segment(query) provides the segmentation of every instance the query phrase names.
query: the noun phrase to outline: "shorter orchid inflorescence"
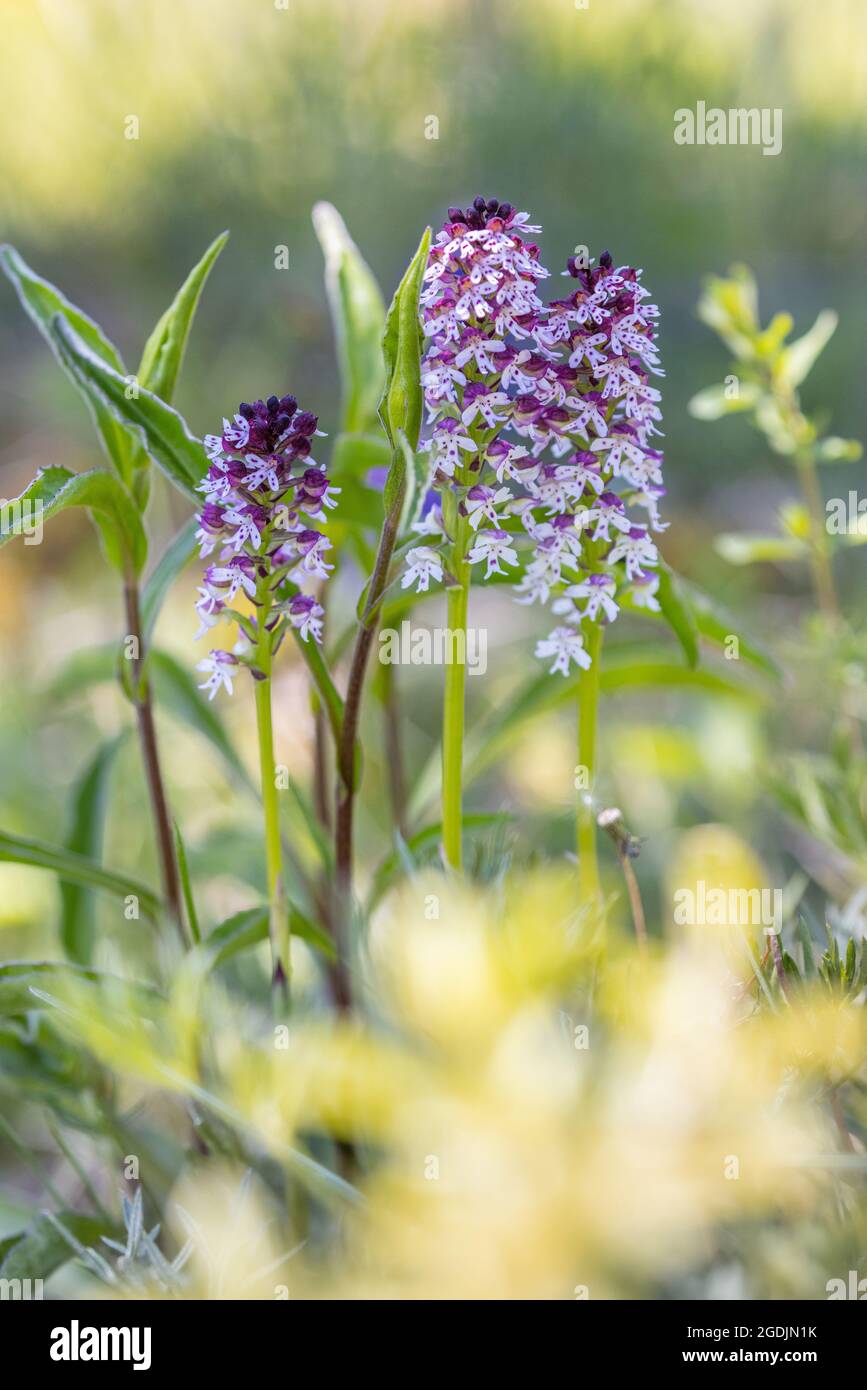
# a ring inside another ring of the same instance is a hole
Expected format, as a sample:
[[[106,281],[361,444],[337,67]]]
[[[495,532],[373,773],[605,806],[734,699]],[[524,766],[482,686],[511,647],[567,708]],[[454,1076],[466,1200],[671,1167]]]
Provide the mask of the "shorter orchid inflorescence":
[[[325,521],[325,509],[334,507],[339,489],[330,485],[324,468],[311,457],[311,439],[320,433],[316,415],[298,409],[294,396],[272,397],[240,405],[233,421],[224,420],[222,434],[206,436],[204,443],[210,463],[200,490],[205,494],[197,535],[203,559],[219,548],[216,560],[207,567],[196,608],[201,620],[199,638],[222,617],[237,621],[243,636],[233,651],[214,650],[197,667],[208,676],[202,687],[213,698],[222,685],[231,693],[239,665],[248,665],[256,676],[261,623],[270,635],[270,650],[275,652],[287,628],[297,629],[302,639],[321,642],[323,610],[315,595],[301,588],[325,580],[332,566],[325,559],[331,544],[325,534],[311,525]],[[240,612],[231,605],[243,594],[255,608],[253,617]]]
[[[549,274],[539,261],[539,247],[527,237],[540,230],[508,204],[478,197],[466,212],[452,207],[432,247],[421,299],[422,323],[427,342],[422,374],[431,433],[423,445],[431,454],[430,492],[422,519],[415,525],[425,542],[409,551],[403,583],[426,591],[431,581],[460,582],[460,565],[485,565],[484,579],[516,569],[518,602],[548,604],[561,622],[537,645],[536,656],[552,660],[551,673],[590,665],[582,624],[614,621],[625,593],[632,605],[657,610],[658,554],[650,532],[662,530],[657,504],[664,494],[661,453],[650,445],[660,419],[660,394],[648,377],[661,374],[653,327],[659,312],[640,283],[641,271],[615,264],[607,251],[593,267],[587,258],[569,258],[567,271],[578,283],[570,296],[544,305],[536,287]],[[629,513],[632,507],[644,512],[645,521]]]

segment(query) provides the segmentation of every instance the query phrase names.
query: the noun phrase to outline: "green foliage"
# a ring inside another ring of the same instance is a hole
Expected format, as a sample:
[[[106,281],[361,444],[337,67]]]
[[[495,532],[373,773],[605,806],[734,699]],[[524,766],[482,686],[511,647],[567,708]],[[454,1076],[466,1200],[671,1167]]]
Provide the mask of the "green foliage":
[[[141,597],[141,614],[143,635],[146,643],[150,642],[162,606],[171,586],[198,550],[195,537],[198,523],[193,516],[179,530],[166,549],[144,585]]]
[[[54,872],[61,881],[82,887],[97,889],[122,898],[135,898],[143,913],[154,918],[159,914],[159,901],[152,891],[133,878],[104,868],[84,855],[0,831],[0,862],[20,863]]]
[[[110,779],[120,739],[112,739],[99,746],[74,789],[70,830],[66,842],[67,849],[97,862],[101,859],[104,827],[109,796]],[[65,882],[61,884],[61,907],[60,938],[65,954],[72,961],[88,965],[92,958],[95,931],[93,894],[80,885]]]
[[[63,1209],[56,1213],[41,1212],[28,1227],[0,1243],[0,1279],[46,1279],[76,1255],[75,1243],[97,1242],[106,1234],[105,1222],[99,1217],[83,1214],[71,1209]]]
[[[175,850],[183,896],[186,919],[193,943],[198,944],[201,939],[201,935],[183,836],[176,821],[173,826]]]
[[[100,469],[77,474],[61,467],[43,469],[13,504],[0,526],[0,547],[19,534],[14,512],[19,510],[45,521],[70,507],[83,507],[88,510],[99,532],[106,558],[118,572],[130,579],[141,573],[147,559],[147,539],[136,506],[120,479]]]
[[[821,437],[817,425],[802,412],[797,392],[835,331],[839,318],[830,310],[821,311],[812,327],[800,339],[786,343],[794,323],[790,314],[777,314],[764,330],[760,325],[757,286],[751,273],[744,265],[733,266],[728,277],[708,277],[699,306],[699,317],[719,335],[735,359],[736,371],[721,385],[703,389],[690,401],[690,412],[698,419],[715,420],[729,414],[748,412],[774,451],[797,459],[806,452],[817,462],[830,462],[841,457],[854,460],[861,456],[861,446],[855,441]]]
[[[56,314],[49,325],[59,356],[84,393],[111,413],[114,418],[137,438],[149,456],[166,475],[187,497],[197,502],[201,499],[194,489],[206,471],[206,458],[200,441],[194,438],[180,415],[157,396],[138,383],[130,382],[89,347],[83,338],[72,330],[62,317]]]
[[[659,567],[659,586],[657,596],[662,615],[671,628],[680,643],[690,667],[695,667],[699,661],[698,629],[686,593],[682,590],[677,578],[668,566],[661,561]]]
[[[229,236],[227,230],[215,239],[195,266],[154,328],[145,345],[137,374],[139,384],[168,404],[172,401],[193,320],[204,285]]]
[[[420,381],[422,333],[419,318],[419,299],[430,246],[431,232],[427,227],[417,250],[396,290],[387,314],[383,343],[385,370],[385,384],[379,407],[379,415],[397,457],[402,451],[398,450],[398,433],[402,432],[412,452],[417,448],[422,421],[423,399]],[[392,468],[403,467],[402,459],[397,463],[393,459]]]
[[[381,344],[385,323],[385,306],[376,280],[351,237],[339,212],[330,203],[320,202],[313,209],[313,223],[325,257],[325,279],[339,360],[343,397],[341,429],[344,434],[369,434],[377,428],[377,407],[385,383]]]
[[[128,485],[132,480],[132,453],[128,437],[105,404],[86,389],[61,355],[52,326],[54,318],[61,317],[92,351],[106,360],[119,375],[126,376],[126,370],[117,350],[97,324],[67,299],[60,290],[33,272],[13,246],[5,245],[0,250],[0,264],[14,287],[24,309],[47,342],[59,363],[85,400],[107,458]]]
[[[215,927],[205,938],[205,948],[210,954],[212,966],[216,967],[269,939],[269,909],[264,906],[242,910]],[[333,940],[294,905],[290,903],[289,910],[291,926],[291,935],[305,941],[329,959],[334,959],[335,952]]]

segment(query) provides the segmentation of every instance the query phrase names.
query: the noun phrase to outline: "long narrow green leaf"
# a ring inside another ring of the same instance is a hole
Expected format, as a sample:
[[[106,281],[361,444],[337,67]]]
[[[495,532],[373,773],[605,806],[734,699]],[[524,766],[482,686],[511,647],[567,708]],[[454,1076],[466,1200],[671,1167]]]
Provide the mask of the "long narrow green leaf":
[[[88,510],[100,533],[106,558],[120,573],[139,574],[147,559],[147,540],[138,511],[122,482],[114,475],[101,469],[78,473],[52,466],[40,471],[25,491],[6,509],[0,523],[0,547],[18,535],[19,516],[28,515],[44,522],[69,507],[83,507]]]
[[[740,566],[755,563],[775,563],[803,559],[808,555],[808,548],[805,542],[794,536],[774,535],[755,535],[743,533],[723,533],[716,537],[714,547],[719,555],[731,564]]]
[[[198,688],[195,674],[162,649],[151,649],[148,654],[148,670],[159,707],[175,719],[200,733],[221,756],[232,776],[240,781],[258,797],[258,790],[228,737],[213,706],[205,699]],[[88,690],[94,686],[117,680],[118,654],[116,646],[109,644],[73,655],[47,690],[46,698],[52,705]]]
[[[491,720],[482,723],[466,741],[464,766],[464,785],[468,786],[501,756],[515,734],[526,724],[565,705],[576,703],[579,673],[568,678],[554,677],[544,671],[529,677],[527,681]],[[707,669],[694,669],[673,661],[665,652],[652,648],[613,650],[604,651],[599,685],[603,693],[654,687],[704,691],[711,694],[746,701],[758,701],[764,698],[761,691]],[[417,818],[440,792],[441,758],[436,752],[423,770],[413,790],[410,815]]]
[[[782,672],[773,655],[751,635],[744,635],[742,624],[710,595],[691,581],[687,581],[681,578],[680,583],[688,598],[694,619],[700,636],[724,648],[733,636],[738,639],[738,657],[778,680],[782,677]]]
[[[62,848],[0,832],[0,861],[18,863],[40,868],[56,873],[62,881],[102,890],[123,898],[135,897],[145,914],[155,919],[160,909],[159,899],[150,889],[124,874],[106,869],[84,856]]]
[[[179,530],[164,552],[153,571],[145,582],[141,597],[141,616],[145,643],[149,642],[163,604],[172,585],[184,569],[196,551],[196,540],[197,520],[193,516]]]
[[[172,715],[200,733],[219,753],[235,776],[250,786],[250,776],[228,737],[213,706],[204,698],[197,685],[195,674],[164,650],[152,650],[148,658],[148,664],[153,683],[158,705],[166,707]]]
[[[698,634],[695,619],[677,578],[667,565],[660,563],[659,578],[658,599],[662,616],[669,625],[680,643],[690,667],[697,666],[699,657]]]
[[[384,859],[375,871],[367,906],[367,911],[372,911],[383,895],[394,882],[407,872],[419,851],[440,844],[442,839],[442,824],[438,822],[424,828],[398,844],[398,848]],[[466,814],[463,819],[463,832],[469,835],[494,827],[499,827],[513,823],[517,817],[508,812]]]
[[[75,788],[73,800],[71,829],[66,841],[66,849],[98,862],[101,858],[109,779],[121,738],[115,738],[100,746]],[[95,927],[93,897],[90,891],[77,884],[67,882],[61,884],[61,908],[60,937],[65,955],[73,962],[89,964],[92,958]]]
[[[32,1010],[37,1006],[31,987],[36,985],[42,989],[60,987],[65,982],[93,982],[134,992],[144,1010],[159,997],[159,992],[151,985],[138,981],[130,981],[114,975],[72,962],[52,961],[11,961],[0,964],[0,1016],[16,1016]]]
[[[216,967],[244,951],[267,940],[269,935],[269,909],[264,906],[239,911],[215,928],[205,939],[203,944],[212,954],[212,965]],[[293,904],[290,905],[291,933],[313,946],[330,959],[336,954],[332,939],[312,922]]]
[[[229,231],[224,231],[210,245],[200,260],[193,268],[153,330],[146,343],[137,374],[139,383],[167,403],[171,403],[195,312],[206,281],[229,236]]]
[[[818,315],[812,327],[800,338],[786,346],[782,351],[777,368],[777,375],[784,386],[794,389],[801,385],[819,356],[836,330],[838,323],[838,316],[833,310],[823,310]]]
[[[202,498],[195,488],[206,471],[207,462],[202,444],[191,433],[182,417],[168,404],[139,384],[132,385],[119,373],[90,349],[84,340],[72,330],[63,318],[58,315],[51,321],[51,330],[63,361],[79,383],[96,401],[104,404],[118,421],[136,436],[149,456],[184,494],[198,504]]]
[[[376,429],[378,403],[385,383],[381,344],[385,323],[385,304],[376,280],[351,237],[339,212],[330,203],[320,202],[313,208],[313,223],[325,257],[325,281],[337,345],[343,391],[342,430],[348,432],[368,432]]]
[[[306,642],[298,636],[296,645],[309,670],[315,686],[324,706],[335,743],[339,743],[343,719],[344,703],[335,685],[325,662],[321,649],[317,643],[310,641]]]
[[[430,246],[431,230],[428,226],[423,234],[420,244],[396,291],[388,311],[382,347],[385,364],[385,385],[378,412],[393,447],[397,448],[398,432],[402,432],[414,453],[418,445],[423,411],[423,397],[420,383],[422,334],[419,317],[419,298]]]
[[[131,442],[105,405],[86,390],[61,356],[51,325],[53,318],[59,314],[96,354],[110,364],[119,375],[126,377],[126,370],[119,353],[96,322],[69,301],[58,288],[35,273],[11,244],[0,248],[0,265],[15,289],[23,308],[46,340],[59,363],[85,399],[108,459],[126,483],[130,482],[132,474],[132,453]]]
[[[28,1228],[13,1239],[0,1268],[0,1275],[4,1280],[21,1279],[46,1279],[75,1256],[74,1250],[46,1212],[41,1212]],[[107,1226],[101,1217],[80,1214],[73,1210],[61,1210],[57,1215],[63,1226],[73,1237],[84,1245],[97,1244],[103,1235],[113,1236],[119,1233],[114,1229]]]
[[[184,900],[187,920],[194,945],[201,942],[201,935],[195,903],[184,841],[179,826],[175,820],[173,828],[176,855]]]

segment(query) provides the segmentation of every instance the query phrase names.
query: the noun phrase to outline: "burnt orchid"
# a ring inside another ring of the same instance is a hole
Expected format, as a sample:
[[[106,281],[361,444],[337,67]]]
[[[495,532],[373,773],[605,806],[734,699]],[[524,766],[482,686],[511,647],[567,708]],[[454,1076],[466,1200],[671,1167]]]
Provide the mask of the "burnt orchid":
[[[580,668],[581,760],[592,780],[601,629],[616,619],[624,594],[631,605],[657,611],[658,553],[651,532],[663,529],[657,506],[664,495],[661,452],[652,446],[661,419],[660,394],[649,378],[661,374],[655,332],[658,310],[641,284],[641,272],[603,253],[597,266],[570,257],[565,273],[578,283],[570,295],[544,304],[537,290],[548,274],[533,236],[542,230],[510,204],[478,197],[466,211],[453,206],[431,248],[419,305],[426,343],[422,379],[428,415],[429,503],[415,528],[425,542],[408,550],[403,585],[423,592],[442,579],[447,588],[449,629],[465,630],[471,569],[482,564],[484,581],[513,572],[517,602],[547,605],[559,621],[535,649],[554,675]],[[460,868],[464,668],[456,663],[446,670],[443,749],[443,833],[446,858]],[[579,856],[587,867],[589,888],[597,887],[592,823],[580,830],[587,813],[579,813]]]
[[[224,419],[221,435],[206,435],[204,445],[210,464],[198,488],[206,498],[199,513],[197,537],[201,558],[215,557],[207,567],[196,606],[201,623],[197,636],[202,636],[222,619],[236,622],[242,636],[233,651],[214,649],[197,667],[207,676],[201,686],[212,700],[221,688],[231,694],[239,667],[247,666],[254,676],[262,785],[274,979],[282,985],[289,977],[288,915],[283,884],[271,707],[272,660],[288,629],[295,629],[302,641],[321,643],[324,611],[314,592],[304,591],[325,581],[332,567],[326,557],[332,543],[319,528],[339,493],[312,455],[312,439],[321,433],[316,415],[300,410],[293,395],[275,396],[240,405],[232,420]],[[233,606],[238,599],[247,601],[252,611],[244,612]]]
[[[288,626],[298,629],[303,640],[321,641],[323,610],[315,595],[298,591],[301,584],[325,580],[332,567],[325,558],[332,545],[325,534],[308,524],[325,522],[326,508],[334,508],[340,489],[331,485],[324,470],[311,456],[311,440],[319,432],[317,416],[298,409],[294,396],[270,396],[267,401],[241,404],[232,422],[224,418],[222,433],[204,437],[210,467],[199,489],[205,496],[196,535],[202,559],[217,552],[217,559],[206,568],[196,607],[201,623],[197,637],[201,637],[223,617],[238,621],[244,637],[237,652],[213,651],[198,667],[209,676],[202,686],[212,699],[222,686],[231,694],[234,669],[243,662],[261,675],[256,665],[261,628],[267,628],[274,651]],[[239,595],[248,598],[257,611],[252,621],[231,606]]]

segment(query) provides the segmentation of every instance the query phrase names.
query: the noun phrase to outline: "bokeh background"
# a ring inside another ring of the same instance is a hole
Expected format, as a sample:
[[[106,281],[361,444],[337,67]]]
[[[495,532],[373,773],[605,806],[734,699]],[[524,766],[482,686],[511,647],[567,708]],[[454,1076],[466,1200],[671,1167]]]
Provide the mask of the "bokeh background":
[[[725,349],[695,314],[704,276],[745,261],[759,279],[763,320],[786,308],[802,333],[826,305],[840,311],[840,327],[806,383],[803,404],[840,436],[867,439],[867,199],[867,7],[854,0],[531,0],[125,0],[5,0],[0,18],[0,229],[31,264],[98,320],[133,368],[151,328],[202,251],[224,227],[232,233],[200,305],[175,402],[197,434],[212,430],[239,400],[291,389],[334,439],[341,395],[312,207],[324,198],[336,204],[389,298],[425,225],[480,192],[516,203],[544,225],[543,259],[556,268],[578,244],[640,266],[661,308],[669,527],[661,545],[668,561],[730,608],[737,627],[772,646],[784,674],[776,684],[710,656],[700,675],[606,695],[602,713],[602,802],[619,804],[643,847],[636,867],[653,936],[671,935],[671,886],[718,876],[733,885],[770,882],[798,901],[818,938],[825,914],[842,942],[863,932],[867,871],[864,789],[848,788],[835,811],[830,753],[837,713],[827,671],[842,662],[867,714],[863,545],[841,554],[836,574],[852,628],[844,655],[810,619],[809,581],[803,565],[728,566],[712,544],[721,530],[774,531],[778,507],[797,492],[793,472],[743,416],[708,424],[687,413],[689,398],[729,370]],[[98,749],[117,735],[103,853],[106,863],[157,883],[145,793],[129,710],[113,681],[92,681],[88,653],[117,643],[124,630],[119,593],[86,519],[70,512],[50,523],[40,548],[14,543],[0,553],[0,830],[61,844],[70,832],[72,794]],[[159,732],[172,802],[186,839],[204,929],[261,896],[259,809],[242,771],[256,767],[252,698],[245,682],[216,708],[231,744],[170,692],[159,693]],[[556,708],[502,738],[467,792],[469,809],[512,812],[514,828],[493,835],[472,862],[480,874],[505,851],[519,863],[564,855],[574,839],[574,711]],[[88,468],[99,461],[87,414],[3,280],[0,284],[0,497],[14,497],[42,465]],[[533,670],[538,617],[491,592],[474,595],[472,622],[489,632],[489,673],[468,683],[472,737],[482,745]],[[52,876],[0,863],[0,957],[56,957],[62,898]],[[433,820],[441,672],[398,671],[415,830]],[[706,105],[783,109],[783,151],[771,159],[755,147],[680,147],[673,142],[674,111]],[[366,711],[364,796],[358,826],[361,885],[390,851],[381,716],[373,691]],[[313,759],[307,676],[286,651],[276,693],[277,756],[308,787]],[[190,672],[208,644],[193,644],[195,564],[177,584],[160,618],[156,641]],[[767,1288],[821,1297],[825,1274],[807,1273],[801,1244],[773,1247],[773,1277],[734,1283],[736,1297]],[[144,935],[96,900],[97,962],[135,975]],[[45,1199],[15,1151],[6,1153],[0,1234],[17,1229]],[[183,506],[157,477],[149,519],[154,557],[186,515]],[[637,1213],[622,1198],[645,1192],[631,1180],[602,1210],[621,1216],[629,1270],[634,1270]],[[639,1202],[654,1256],[669,1247],[651,1222],[673,1206],[666,1186]],[[863,463],[823,469],[826,496],[864,487]],[[361,576],[347,563],[337,587],[334,621],[351,616]],[[676,1067],[667,1095],[715,1097],[700,1066],[684,1080]],[[16,1105],[16,1121],[33,1149],[51,1150],[29,1109]],[[436,996],[449,1003],[465,957],[464,906],[448,984]],[[480,1184],[511,1231],[512,1210],[485,1170]],[[797,790],[812,822],[789,815],[779,787]],[[690,1066],[692,1052],[672,1030],[664,1056]],[[834,1246],[828,1269],[845,1272],[858,1253]],[[647,630],[623,617],[616,640],[645,640]],[[454,1014],[484,1031],[489,1016],[475,1004]],[[314,972],[301,947],[296,975],[302,995]],[[526,1096],[543,1093],[519,1048]],[[528,1130],[534,1164],[556,1147],[538,1143],[535,1121]],[[698,1292],[730,1297],[723,1272]],[[518,1223],[514,1240],[523,1267],[530,1237]],[[615,858],[605,845],[608,886],[620,884]],[[605,1145],[598,1148],[600,1181],[612,1165]],[[691,1018],[695,984],[680,990]],[[552,1187],[544,1165],[533,1194]]]
[[[190,266],[223,227],[232,235],[202,302],[175,403],[201,434],[240,399],[289,387],[335,431],[340,393],[312,208],[319,198],[334,201],[389,296],[425,224],[478,192],[510,199],[543,223],[545,260],[554,267],[579,243],[641,265],[661,307],[668,495],[667,559],[748,618],[757,634],[782,639],[799,624],[807,578],[797,567],[731,569],[713,551],[720,529],[773,529],[776,508],[795,489],[791,472],[742,417],[708,426],[687,414],[689,397],[726,371],[725,351],[695,314],[703,276],[744,260],[757,272],[764,314],[787,307],[802,332],[825,305],[841,311],[840,328],[806,384],[805,404],[828,415],[841,436],[867,436],[864,375],[867,236],[863,175],[867,120],[867,14],[858,0],[591,0],[585,9],[568,0],[364,0],[149,0],[34,0],[4,6],[0,74],[4,94],[0,156],[4,237],[102,324],[130,363]],[[99,740],[129,722],[116,690],[58,690],[71,659],[121,633],[119,598],[85,519],[69,514],[50,524],[42,548],[5,548],[0,589],[0,823],[13,832],[57,840],[68,821],[68,792]],[[791,846],[763,799],[763,780],[781,730],[795,743],[821,739],[821,672],[779,693],[739,699],[670,692],[618,697],[607,704],[607,799],[620,799],[639,833],[654,831],[641,867],[653,897],[674,835],[685,825],[731,819],[772,858],[776,882],[792,873]],[[9,498],[44,464],[90,465],[95,451],[87,415],[4,283],[0,287],[0,490]],[[255,834],[257,813],[204,743],[182,725],[165,720],[167,760],[195,866],[208,875],[215,920],[250,891],[232,872],[246,826]],[[569,848],[574,753],[570,717],[546,719],[514,740],[471,793],[471,805],[515,808],[551,821],[549,845]],[[756,147],[675,146],[673,111],[696,104],[783,108],[783,152],[769,159]],[[469,684],[476,722],[508,700],[521,664],[531,667],[533,620],[498,600],[480,600],[475,619],[490,625],[490,676]],[[148,873],[153,867],[133,739],[121,750],[105,856]],[[3,866],[0,914],[11,933],[51,937],[56,888],[36,871]],[[305,678],[287,661],[277,729],[284,758],[303,779],[311,765]],[[435,754],[436,682],[408,671],[408,762],[415,773]],[[193,666],[190,573],[164,612],[157,640]],[[376,818],[382,769],[373,755],[361,849],[376,858],[384,849]],[[860,546],[842,558],[839,581],[851,613],[863,611],[863,554]],[[253,739],[247,693],[222,708],[242,757]],[[150,521],[158,544],[183,515],[159,484]],[[822,474],[831,496],[858,483],[860,464]],[[275,247],[289,247],[288,269],[275,269]],[[134,115],[140,138],[125,138]]]

